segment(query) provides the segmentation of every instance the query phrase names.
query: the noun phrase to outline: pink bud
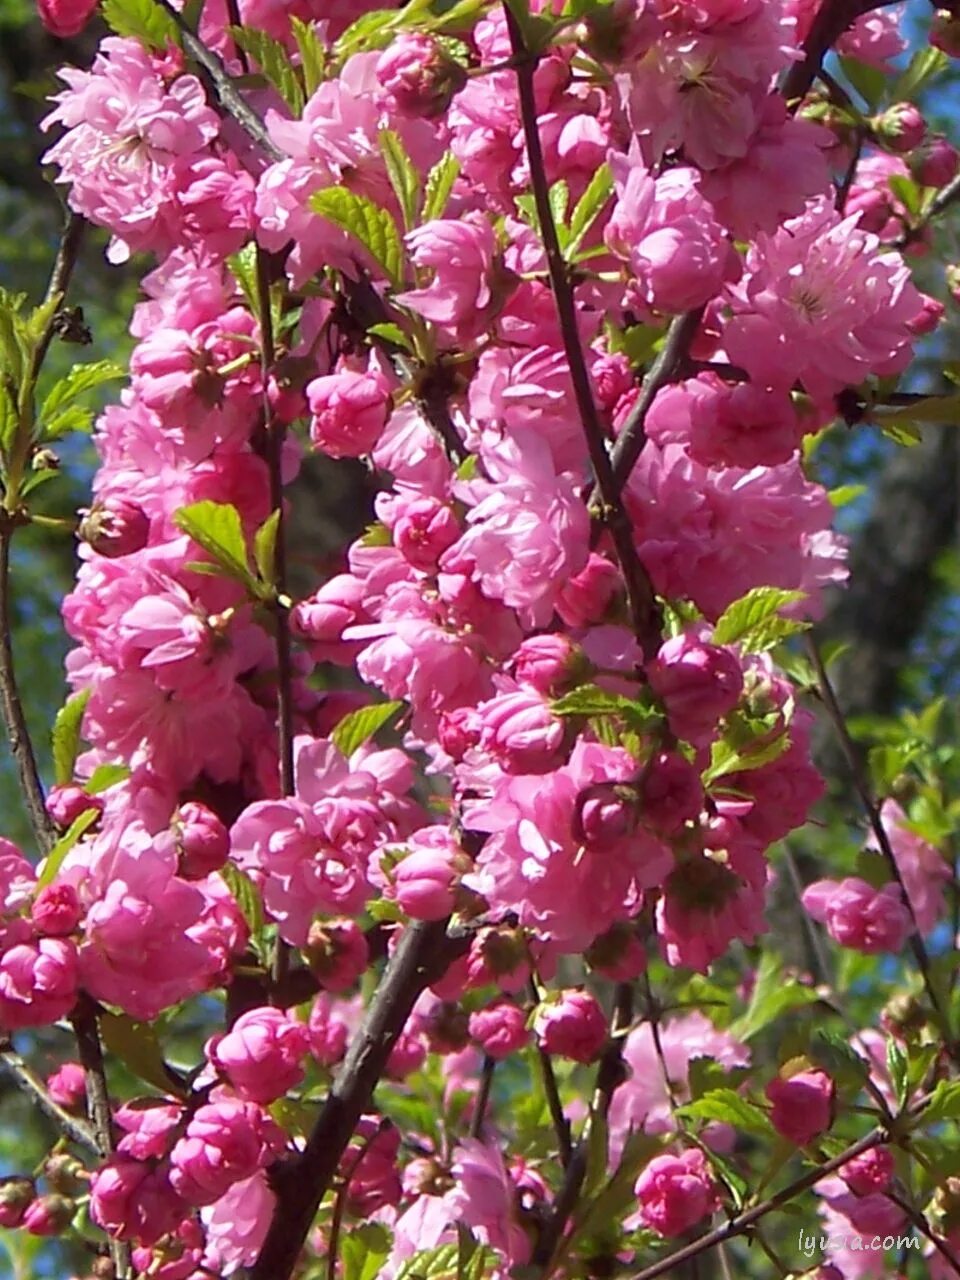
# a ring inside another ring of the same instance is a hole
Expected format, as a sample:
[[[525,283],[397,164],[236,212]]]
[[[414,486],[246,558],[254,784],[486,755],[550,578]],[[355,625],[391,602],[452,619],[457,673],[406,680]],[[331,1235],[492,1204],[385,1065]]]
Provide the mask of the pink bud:
[[[100,796],[88,794],[83,788],[73,784],[53,785],[46,798],[46,808],[55,824],[65,831],[86,811],[92,809],[103,812],[103,801]]]
[[[644,1225],[664,1237],[674,1237],[683,1234],[720,1206],[719,1196],[704,1155],[699,1149],[690,1149],[678,1155],[666,1154],[655,1157],[648,1163],[635,1184],[635,1191],[640,1203],[639,1216]]]
[[[836,1091],[833,1080],[822,1070],[800,1071],[786,1080],[779,1077],[768,1083],[765,1091],[767,1099],[773,1104],[770,1120],[779,1134],[799,1146],[805,1146],[830,1128],[833,1123]]]
[[[559,999],[546,1001],[539,1006],[535,1014],[533,1028],[545,1052],[569,1058],[579,1063],[589,1063],[597,1057],[607,1040],[607,1023],[601,1008],[594,997],[587,992],[579,990],[568,990],[561,993]]]
[[[421,920],[439,920],[449,915],[454,907],[454,886],[458,877],[448,848],[420,848],[402,858],[393,871],[393,877],[397,903],[409,917]]]
[[[913,930],[913,921],[899,886],[890,883],[878,890],[858,877],[848,877],[841,881],[820,880],[809,886],[802,895],[803,905],[812,918],[824,924],[830,934],[840,945],[869,954],[900,951]]]
[[[310,426],[311,437],[317,448],[335,458],[360,457],[371,452],[379,440],[389,416],[390,388],[386,378],[376,370],[362,372],[343,369],[333,374],[314,379],[306,388],[312,419]]]
[[[625,923],[618,923],[594,940],[584,956],[593,970],[613,981],[631,981],[640,975],[646,967],[646,954],[634,928]]]
[[[48,1194],[34,1200],[26,1209],[21,1220],[20,1225],[33,1235],[41,1237],[52,1237],[62,1234],[69,1226],[76,1210],[74,1202],[58,1194]]]
[[[138,552],[147,545],[150,531],[150,519],[139,504],[117,496],[109,496],[96,502],[92,508],[83,513],[78,536],[90,545],[95,552],[107,558],[117,558]]]
[[[552,713],[541,697],[529,690],[519,690],[491,700],[479,708],[482,721],[480,744],[482,749],[489,752],[505,772],[515,774],[540,774],[552,771],[562,763],[567,735],[563,721]]]
[[[70,884],[48,885],[38,895],[31,909],[31,918],[38,933],[53,937],[70,935],[76,928],[81,918],[82,910],[75,888]]]
[[[312,1056],[323,1066],[333,1066],[343,1058],[349,1037],[349,1031],[346,1023],[335,1015],[334,1006],[329,996],[321,994],[313,1004],[308,1022]]]
[[[926,126],[923,116],[914,104],[907,102],[901,102],[893,105],[871,122],[878,138],[893,152],[901,154],[911,151],[923,141],[926,131]]]
[[[557,611],[563,622],[572,627],[584,627],[602,620],[615,595],[622,587],[622,578],[616,566],[602,556],[592,552],[584,569],[564,583],[557,600]]]
[[[730,650],[701,642],[687,635],[680,635],[664,643],[647,671],[652,690],[665,706],[670,726],[675,736],[696,746],[704,745],[710,741],[719,720],[736,706],[743,690],[743,678],[740,665]]]
[[[225,865],[229,851],[229,835],[225,826],[218,816],[206,806],[197,802],[187,802],[181,805],[174,825],[179,862],[179,874],[188,880],[201,879]]]
[[[33,1202],[36,1193],[33,1181],[29,1178],[18,1176],[13,1176],[0,1179],[0,1228],[13,1228],[19,1226],[29,1205]]]
[[[76,36],[86,27],[97,7],[97,0],[37,0],[38,14],[45,28],[58,38],[66,39]]]
[[[703,791],[698,770],[678,752],[661,752],[653,761],[643,775],[641,805],[641,822],[650,829],[665,834],[672,834],[699,815],[703,804]]]
[[[435,118],[445,112],[453,96],[466,82],[466,72],[432,37],[421,33],[401,33],[378,59],[375,71],[377,81],[386,92],[394,109],[404,116]]]
[[[369,963],[369,950],[364,933],[357,923],[349,919],[321,921],[311,924],[304,952],[311,970],[321,987],[332,992],[345,992],[357,982]]]
[[[528,982],[531,974],[529,946],[524,933],[505,924],[484,929],[473,938],[467,960],[469,986],[474,987],[494,984],[505,992],[513,994],[521,990]]]
[[[548,697],[558,696],[568,686],[575,684],[589,665],[583,654],[573,642],[562,634],[545,634],[530,637],[524,640],[515,653],[512,661],[514,677],[519,684],[527,686]]]
[[[438,728],[438,736],[441,747],[455,762],[459,763],[468,750],[475,748],[479,743],[482,730],[482,721],[476,709],[471,707],[461,707],[441,715]]]
[[[929,295],[921,293],[921,309],[907,325],[908,330],[915,336],[923,336],[934,332],[942,320],[945,313],[945,306],[937,299]]]
[[[397,1081],[402,1080],[422,1067],[426,1059],[427,1053],[426,1046],[420,1036],[405,1031],[399,1036],[390,1053],[386,1066],[386,1074],[389,1079]]]
[[[947,185],[957,174],[960,169],[960,152],[943,136],[938,134],[928,138],[910,159],[910,167],[917,181],[926,187],[941,187]]]
[[[592,851],[601,852],[613,851],[634,832],[639,818],[638,805],[639,798],[635,789],[626,784],[597,783],[579,793],[574,811],[573,830],[574,837]]]
[[[526,1014],[518,1005],[501,1000],[471,1014],[469,1020],[469,1031],[471,1036],[487,1056],[495,1060],[501,1060],[518,1051],[529,1041],[530,1033],[526,1025]]]
[[[74,1062],[66,1062],[46,1080],[47,1090],[52,1100],[67,1109],[78,1109],[84,1106],[86,1101],[85,1075],[81,1064]]]

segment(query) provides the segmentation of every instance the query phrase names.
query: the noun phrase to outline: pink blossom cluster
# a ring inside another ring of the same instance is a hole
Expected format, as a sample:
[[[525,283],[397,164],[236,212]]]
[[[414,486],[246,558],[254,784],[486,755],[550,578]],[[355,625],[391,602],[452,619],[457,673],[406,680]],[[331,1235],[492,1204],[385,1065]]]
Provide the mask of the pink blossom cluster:
[[[847,571],[828,493],[806,471],[802,442],[836,416],[838,395],[901,372],[939,316],[894,245],[903,218],[892,186],[913,120],[897,117],[853,169],[844,211],[834,197],[847,157],[830,131],[797,113],[777,87],[798,61],[818,5],[795,0],[617,0],[542,52],[532,76],[543,162],[561,223],[609,177],[574,246],[573,311],[599,438],[587,440],[529,187],[533,178],[505,12],[490,6],[454,41],[436,39],[428,22],[349,28],[372,5],[245,2],[240,18],[299,61],[304,22],[326,57],[299,114],[259,80],[242,90],[265,121],[266,151],[220,111],[182,53],[109,36],[89,71],[67,69],[47,126],[62,130],[46,155],[75,210],[112,235],[110,258],[154,254],[133,319],[129,385],[97,420],[94,500],[82,523],[81,567],[62,611],[73,646],[66,665],[88,747],[48,807],[61,830],[82,819],[73,846],[36,870],[9,844],[0,849],[0,1029],[52,1025],[84,998],[143,1021],[220,991],[230,1011],[184,1094],[119,1105],[117,1150],[91,1178],[91,1217],[159,1280],[226,1274],[255,1260],[277,1201],[269,1173],[303,1146],[295,1124],[273,1104],[330,1077],[360,1016],[355,988],[411,921],[465,923],[465,953],[432,981],[393,1045],[385,1074],[400,1083],[440,1058],[447,1096],[476,1107],[478,1068],[535,1047],[541,1059],[589,1065],[609,1050],[612,1020],[593,983],[635,980],[656,950],[669,967],[701,973],[764,932],[771,845],[802,826],[823,788],[809,751],[811,719],[761,643],[729,628],[731,606],[775,592],[793,622],[813,621]],[[506,1157],[481,1113],[472,1137],[410,1157],[390,1121],[368,1114],[340,1164],[350,1213],[390,1224],[389,1278],[418,1250],[455,1241],[462,1223],[508,1267],[531,1260],[531,1224],[553,1194],[535,1166]],[[705,1153],[673,1139],[697,1057],[734,1071],[750,1064],[749,1047],[695,1012],[620,1033],[626,1077],[609,1104],[612,1161],[639,1130],[671,1142],[637,1174],[635,1228],[678,1237],[709,1218],[724,1198]],[[370,528],[293,600],[258,552],[306,447],[333,459],[362,459],[379,479]],[[894,952],[943,917],[946,864],[890,801],[882,812],[904,885],[819,880],[803,903],[843,947]],[[696,322],[690,356],[652,400],[638,461],[623,484],[620,537],[598,519],[591,456],[628,443],[642,386],[634,344],[688,312]],[[807,1148],[833,1125],[835,1082],[813,1066],[781,1074],[765,1092],[772,1126],[788,1142]],[[876,66],[898,52],[897,26],[886,9],[859,20],[845,36],[845,51]],[[299,996],[277,988],[250,1006],[244,985],[269,944],[284,947]],[[207,0],[198,30],[232,71],[242,70],[225,5]],[[874,1160],[824,1203],[853,1221],[884,1181]],[[382,698],[398,703],[390,746],[343,733]],[[277,740],[279,690],[293,739],[293,785],[284,788]],[[656,638],[637,630],[637,578],[650,586]],[[314,199],[333,192],[377,234]],[[934,152],[915,160],[939,181],[951,158]],[[736,1132],[715,1124],[707,1149],[730,1149]],[[288,671],[277,656],[281,619],[293,642]],[[398,153],[416,179],[414,197],[397,182]],[[447,203],[419,213],[447,173]],[[360,678],[361,694],[337,694],[345,671]],[[582,74],[581,47],[606,74]],[[356,297],[376,316],[357,328]]]

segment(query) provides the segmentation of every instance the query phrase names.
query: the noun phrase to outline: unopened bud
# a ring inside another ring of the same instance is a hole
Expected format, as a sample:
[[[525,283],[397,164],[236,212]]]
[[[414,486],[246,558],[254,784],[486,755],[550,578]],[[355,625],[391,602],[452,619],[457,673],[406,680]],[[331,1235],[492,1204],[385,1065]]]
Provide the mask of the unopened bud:
[[[81,513],[83,517],[79,529],[79,538],[89,544],[93,550],[107,558],[116,558],[137,552],[147,544],[150,530],[150,520],[143,508],[137,503],[118,497],[109,497],[94,504],[93,508]]]

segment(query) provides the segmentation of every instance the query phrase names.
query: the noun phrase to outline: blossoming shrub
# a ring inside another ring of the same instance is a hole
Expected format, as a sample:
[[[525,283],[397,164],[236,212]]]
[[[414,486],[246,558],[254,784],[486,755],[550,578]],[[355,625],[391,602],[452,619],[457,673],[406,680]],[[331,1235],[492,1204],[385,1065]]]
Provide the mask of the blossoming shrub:
[[[709,1249],[732,1250],[736,1274],[774,1274],[786,1203],[862,1232],[920,1231],[930,1276],[958,1270],[960,1146],[942,1128],[960,1114],[953,966],[924,942],[956,902],[934,714],[855,777],[870,827],[840,833],[849,849],[801,892],[813,962],[768,930],[768,899],[785,866],[777,846],[805,826],[825,787],[811,759],[813,686],[853,750],[818,654],[799,645],[848,571],[830,495],[815,477],[815,440],[838,419],[909,436],[912,422],[956,419],[953,397],[916,401],[910,360],[944,312],[912,279],[952,193],[959,157],[910,102],[958,51],[958,20],[946,9],[901,78],[900,8],[834,0],[589,0],[327,5],[105,0],[106,36],[90,69],[64,69],[45,160],[74,214],[110,233],[109,259],[145,264],[128,381],[93,427],[99,464],[74,587],[63,604],[71,695],[55,727],[56,784],[43,801],[18,724],[14,668],[1,653],[4,705],[33,812],[41,861],[0,848],[0,1029],[27,1052],[32,1029],[63,1025],[64,1063],[46,1083],[6,1056],[63,1127],[69,1153],[0,1186],[3,1226],[84,1242],[90,1275],[178,1280],[207,1277],[656,1276]],[[92,365],[36,395],[67,275],[61,268],[45,308],[3,300],[1,589],[8,591],[8,548],[60,436],[84,423],[77,397],[117,371]],[[368,530],[294,595],[284,541],[307,451],[367,462],[379,484]],[[889,955],[904,992],[876,1028],[847,1015],[844,984],[880,974],[849,963]],[[881,1249],[866,1260],[838,1246],[820,1277],[894,1274]],[[81,28],[88,8],[58,0],[41,14],[58,35]],[[176,1036],[185,1016],[205,1028],[201,1043]]]

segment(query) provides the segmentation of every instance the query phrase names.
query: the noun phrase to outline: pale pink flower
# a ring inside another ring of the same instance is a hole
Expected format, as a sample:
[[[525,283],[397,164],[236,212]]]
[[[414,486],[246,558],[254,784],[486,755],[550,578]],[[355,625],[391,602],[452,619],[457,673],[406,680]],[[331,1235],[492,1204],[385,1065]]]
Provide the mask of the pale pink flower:
[[[880,813],[880,819],[887,836],[920,932],[927,933],[943,918],[946,908],[944,892],[952,877],[951,867],[941,851],[910,828],[908,817],[894,799],[887,798],[883,803]],[[875,832],[870,831],[866,847],[875,851],[880,848]]]
[[[720,1206],[717,1183],[713,1180],[704,1153],[698,1149],[690,1149],[677,1155],[665,1154],[653,1158],[642,1172],[635,1185],[635,1192],[640,1203],[638,1216],[641,1223],[664,1237],[680,1236]]]
[[[848,877],[841,881],[821,880],[809,886],[803,893],[802,903],[812,918],[824,924],[832,937],[841,945],[869,954],[901,951],[913,929],[913,923],[899,887],[893,882],[878,890],[858,877]]]

